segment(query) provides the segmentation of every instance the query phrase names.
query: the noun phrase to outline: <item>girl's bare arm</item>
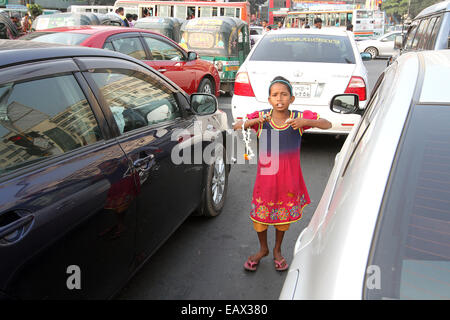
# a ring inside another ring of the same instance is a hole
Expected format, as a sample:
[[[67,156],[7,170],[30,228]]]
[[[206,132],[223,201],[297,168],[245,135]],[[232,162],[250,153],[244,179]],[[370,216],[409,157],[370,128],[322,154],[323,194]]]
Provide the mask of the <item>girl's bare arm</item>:
[[[331,128],[332,126],[331,122],[323,118],[317,119],[317,120],[301,118],[297,118],[295,119],[290,119],[285,122],[290,125],[291,125],[292,128],[296,130],[305,127],[317,128],[325,130]]]

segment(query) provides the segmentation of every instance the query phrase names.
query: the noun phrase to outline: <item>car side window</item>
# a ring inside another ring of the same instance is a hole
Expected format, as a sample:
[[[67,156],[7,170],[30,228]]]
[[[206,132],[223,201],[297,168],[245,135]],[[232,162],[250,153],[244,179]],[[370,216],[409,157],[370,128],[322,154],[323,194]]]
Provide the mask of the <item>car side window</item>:
[[[155,79],[145,74],[136,71],[123,69],[97,69],[89,74],[99,88],[106,102],[112,113],[121,134],[136,129],[146,126],[155,125],[162,122],[175,119],[181,117],[181,112],[171,90],[166,87]]]
[[[412,49],[418,49],[418,46],[420,40],[421,42],[429,20],[428,19],[425,19],[421,21],[411,46]]]
[[[436,41],[439,31],[441,23],[442,17],[440,16],[438,16],[434,26],[433,29],[429,45],[428,49],[433,50],[435,46]]]
[[[418,23],[417,21],[414,21],[409,28],[409,29],[406,36],[406,40],[405,49],[411,49],[411,48],[415,34],[416,34]]]
[[[144,39],[151,52],[152,56],[152,60],[163,60],[180,61],[184,61],[185,59],[184,55],[174,46],[161,40],[150,37],[144,37]]]
[[[61,155],[65,153],[96,142],[102,140],[102,135],[95,117],[87,100],[73,75],[66,74],[51,77],[19,82],[13,82],[0,85],[0,133],[2,138],[0,142],[0,176],[30,164],[38,162],[51,157]]]
[[[103,45],[103,49],[109,50],[111,51],[115,51],[113,46],[111,42],[105,42],[104,47]]]
[[[383,39],[383,41],[394,41],[396,36],[399,34],[392,34],[388,36]]]
[[[431,36],[435,22],[436,22],[436,17],[432,17],[434,18],[430,18],[428,25],[426,29],[424,32],[422,39],[419,44],[419,49],[424,50],[426,50],[428,47]]]
[[[125,37],[127,38],[123,38],[112,40],[112,43],[114,47],[115,51],[117,51],[133,57],[140,60],[144,60],[147,59],[145,51],[143,46],[139,38],[140,37]]]

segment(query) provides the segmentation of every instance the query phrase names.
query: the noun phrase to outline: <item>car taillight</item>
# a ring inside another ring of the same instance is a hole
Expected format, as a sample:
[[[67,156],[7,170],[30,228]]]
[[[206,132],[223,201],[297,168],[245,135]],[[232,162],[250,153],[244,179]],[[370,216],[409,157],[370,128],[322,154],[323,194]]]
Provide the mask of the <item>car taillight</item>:
[[[363,78],[355,76],[352,76],[348,85],[344,93],[356,94],[359,96],[359,100],[361,101],[365,101],[366,99],[366,85]]]
[[[234,89],[234,94],[236,95],[254,97],[255,95],[251,86],[249,77],[247,72],[239,72],[236,76],[235,80]]]

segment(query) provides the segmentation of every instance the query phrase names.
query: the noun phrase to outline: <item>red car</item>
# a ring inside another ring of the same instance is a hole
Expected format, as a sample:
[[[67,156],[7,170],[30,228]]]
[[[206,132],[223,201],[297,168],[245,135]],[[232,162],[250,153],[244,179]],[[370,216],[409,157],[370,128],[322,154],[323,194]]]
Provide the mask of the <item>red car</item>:
[[[212,63],[198,59],[196,52],[188,52],[170,39],[160,34],[142,29],[107,26],[89,26],[55,28],[36,31],[20,38],[26,40],[84,46],[96,48],[102,48],[123,53],[138,59],[162,73],[189,94],[197,92],[210,93],[219,96],[220,78],[217,70]]]

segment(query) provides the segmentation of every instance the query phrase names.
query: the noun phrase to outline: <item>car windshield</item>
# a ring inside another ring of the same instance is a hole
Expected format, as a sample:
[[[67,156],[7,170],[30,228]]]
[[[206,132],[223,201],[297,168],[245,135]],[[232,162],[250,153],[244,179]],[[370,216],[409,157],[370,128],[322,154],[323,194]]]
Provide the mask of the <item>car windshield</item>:
[[[348,37],[343,36],[306,34],[302,35],[272,34],[268,34],[260,40],[250,60],[255,61],[275,61],[298,62],[340,63],[355,64],[355,58],[351,44]]]
[[[86,39],[91,35],[85,34],[72,33],[60,32],[34,32],[21,38],[21,40],[28,40],[42,42],[62,44],[73,45],[78,45],[82,43]]]

